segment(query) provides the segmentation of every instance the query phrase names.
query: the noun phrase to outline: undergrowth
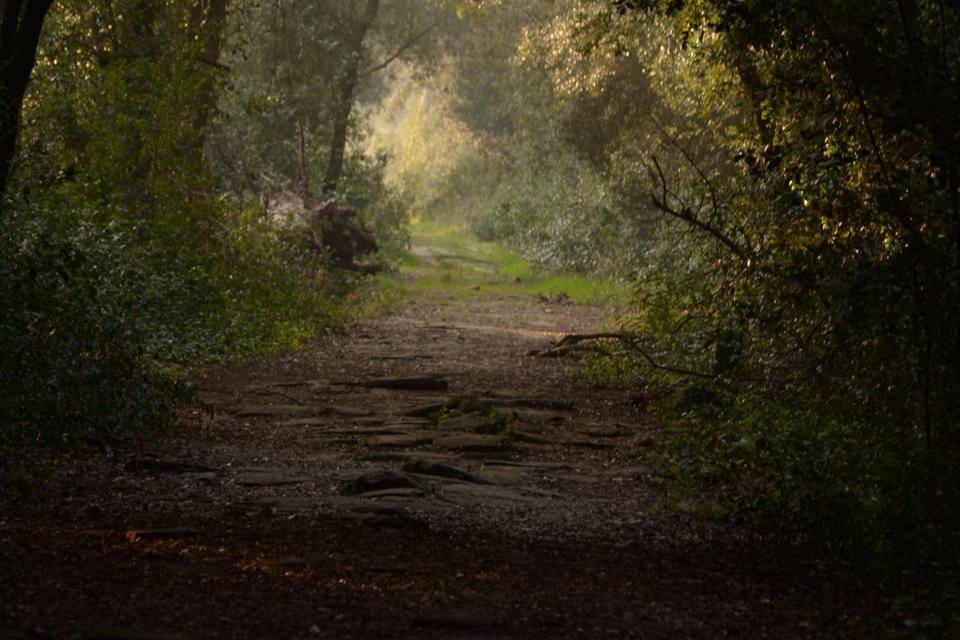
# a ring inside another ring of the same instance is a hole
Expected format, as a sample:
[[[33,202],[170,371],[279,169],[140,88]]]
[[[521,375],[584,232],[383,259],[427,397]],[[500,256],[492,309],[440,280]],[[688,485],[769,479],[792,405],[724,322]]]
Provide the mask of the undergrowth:
[[[103,212],[50,199],[8,206],[0,223],[0,294],[5,302],[0,323],[0,457],[12,459],[22,447],[39,445],[56,450],[75,450],[90,434],[136,440],[169,428],[175,423],[177,408],[194,397],[186,375],[202,362],[259,355],[296,347],[319,333],[334,330],[374,301],[375,295],[354,276],[333,274],[295,231],[274,225],[257,207],[217,205],[211,232],[187,245],[162,237],[145,239],[142,228],[119,221],[104,221]]]
[[[927,447],[919,430],[906,423],[861,415],[814,394],[798,394],[786,388],[775,391],[730,379],[698,380],[649,368],[649,363],[627,348],[608,343],[615,357],[592,356],[583,374],[596,382],[625,384],[643,404],[646,411],[663,426],[653,445],[634,452],[654,471],[650,477],[660,490],[663,508],[691,516],[695,524],[724,537],[731,527],[765,545],[802,550],[857,580],[871,579],[890,607],[889,619],[857,621],[868,636],[882,628],[884,635],[898,629],[894,637],[949,637],[960,625],[960,561],[960,499],[960,457],[948,447]]]

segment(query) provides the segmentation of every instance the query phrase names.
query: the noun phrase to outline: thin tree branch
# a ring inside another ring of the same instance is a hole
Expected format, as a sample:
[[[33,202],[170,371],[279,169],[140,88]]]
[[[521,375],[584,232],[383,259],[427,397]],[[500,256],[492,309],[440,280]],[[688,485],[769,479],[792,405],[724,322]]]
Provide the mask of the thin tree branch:
[[[669,194],[666,179],[658,160],[655,156],[650,156],[656,169],[661,185],[661,197],[659,198],[655,195],[651,196],[653,206],[662,212],[684,221],[693,226],[707,233],[716,239],[742,260],[747,260],[747,251],[741,247],[732,239],[719,229],[709,223],[699,219],[689,207],[683,206],[678,210],[670,206],[668,199]]]
[[[574,334],[563,337],[555,344],[554,348],[578,344],[585,341],[600,340],[615,340],[622,343],[643,357],[651,368],[658,370],[676,374],[706,379],[718,379],[722,377],[715,374],[709,374],[682,368],[663,365],[655,361],[651,355],[638,344],[641,339],[639,335],[628,333],[596,333],[594,334]]]
[[[440,25],[439,21],[432,24],[423,30],[413,35],[406,41],[390,56],[380,63],[360,73],[358,78],[365,78],[385,68],[401,56],[406,51],[415,45],[421,39],[431,31]]]
[[[635,334],[620,332],[600,332],[602,333],[582,334],[570,334],[565,336],[555,343],[553,347],[557,347],[575,344],[586,341],[604,339],[611,339],[624,341],[633,340],[640,340],[639,336]]]
[[[730,378],[721,374],[707,373],[658,363],[639,343],[642,339],[640,335],[629,333],[599,333],[595,334],[574,334],[563,337],[552,348],[557,348],[570,345],[575,345],[585,341],[596,340],[615,340],[622,343],[643,358],[652,369],[694,378],[744,383],[760,383],[764,384],[783,383],[782,381],[774,379],[755,377],[746,377]]]
[[[698,175],[707,187],[711,198],[712,207],[715,214],[719,211],[720,207],[716,190],[712,182],[700,167],[694,160],[686,148],[670,135],[652,114],[649,118],[660,133],[682,156]]]

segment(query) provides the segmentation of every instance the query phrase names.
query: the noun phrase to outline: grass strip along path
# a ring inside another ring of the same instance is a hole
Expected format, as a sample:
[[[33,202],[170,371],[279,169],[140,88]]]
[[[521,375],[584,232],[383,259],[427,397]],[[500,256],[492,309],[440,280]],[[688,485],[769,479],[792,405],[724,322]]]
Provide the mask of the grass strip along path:
[[[735,537],[706,540],[686,516],[659,512],[650,471],[639,456],[659,428],[623,390],[595,387],[577,377],[578,359],[532,357],[561,335],[599,330],[602,310],[591,303],[616,301],[617,290],[580,279],[534,279],[524,265],[497,247],[465,240],[439,228],[421,227],[399,277],[407,294],[394,311],[272,359],[213,367],[200,380],[201,395],[213,417],[191,408],[184,417],[198,426],[144,450],[120,447],[64,469],[62,487],[46,496],[6,502],[0,516],[0,613],[4,638],[243,638],[835,638],[857,629],[856,604],[839,595],[814,566],[797,564],[778,549],[758,550]]]

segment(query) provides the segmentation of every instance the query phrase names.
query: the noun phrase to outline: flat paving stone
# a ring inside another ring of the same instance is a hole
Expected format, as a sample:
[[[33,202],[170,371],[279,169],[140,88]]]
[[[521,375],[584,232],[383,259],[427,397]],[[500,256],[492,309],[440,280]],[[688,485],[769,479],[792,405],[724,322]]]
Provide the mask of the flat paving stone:
[[[488,451],[502,449],[503,445],[499,437],[490,435],[461,434],[463,435],[452,435],[440,437],[433,441],[434,446],[445,449],[463,451]]]
[[[382,490],[366,492],[358,495],[358,498],[368,500],[376,500],[382,498],[410,498],[423,497],[425,494],[424,490],[419,488],[394,488]]]
[[[305,478],[301,478],[286,476],[275,476],[267,474],[261,475],[253,475],[239,478],[238,483],[245,486],[256,487],[273,487],[303,484],[310,481]]]
[[[453,466],[428,460],[412,460],[403,465],[402,469],[404,472],[428,476],[432,476],[476,484],[492,484],[489,480]]]
[[[567,417],[556,412],[524,408],[513,408],[508,411],[515,415],[519,420],[531,422],[552,423],[565,421]]]
[[[504,486],[518,485],[528,481],[531,470],[517,468],[503,467],[486,467],[483,472],[483,477],[493,484]]]
[[[573,431],[579,435],[591,438],[619,438],[633,435],[634,432],[619,425],[606,425],[588,424],[586,425],[577,425],[572,427]]]
[[[378,471],[359,476],[345,483],[342,487],[340,493],[345,496],[357,496],[374,492],[389,491],[400,489],[413,489],[425,494],[427,489],[422,480],[410,474],[397,471]]]
[[[532,471],[550,470],[554,471],[561,470],[571,471],[575,468],[569,464],[561,463],[530,461],[518,461],[490,459],[483,462],[485,471],[488,467],[509,467],[529,470]]]
[[[543,396],[520,396],[508,391],[494,391],[480,398],[481,401],[485,401],[500,407],[522,408],[537,409],[547,411],[571,411],[576,408],[575,404],[571,402]]]
[[[346,382],[336,382],[332,384],[339,386],[352,386],[370,389],[380,389],[414,391],[446,391],[450,383],[442,376],[434,374],[408,376],[371,378],[364,380]]]
[[[524,431],[516,431],[511,434],[511,438],[516,441],[525,443],[546,445],[557,444],[557,441],[540,435],[534,434]]]
[[[479,485],[455,482],[444,485],[440,494],[443,499],[460,504],[469,505],[485,504],[493,506],[502,505],[512,506],[518,504],[528,504],[538,502],[538,498],[520,493],[503,487],[488,485]]]
[[[595,476],[585,474],[571,473],[565,473],[555,476],[558,480],[583,484],[592,484],[600,482],[601,480]]]
[[[443,410],[446,406],[446,402],[433,402],[429,403],[418,405],[408,410],[404,415],[408,417],[420,417],[425,418],[429,417],[433,414]]]
[[[409,461],[418,459],[444,462],[455,461],[458,457],[454,454],[425,451],[411,450],[413,451],[383,452],[373,452],[362,454],[354,459],[359,462],[388,463],[404,463]]]
[[[152,540],[175,540],[195,538],[202,536],[202,532],[198,530],[181,528],[145,528],[143,529],[130,529],[125,532],[125,537],[128,541],[133,542]]]
[[[295,476],[283,469],[269,468],[243,468],[237,470],[236,482],[245,486],[267,487],[303,484],[311,481],[306,478]]]
[[[617,445],[613,443],[579,439],[569,439],[558,442],[563,446],[581,448],[603,450],[616,449]]]
[[[358,429],[340,429],[318,430],[310,435],[318,440],[341,437],[366,438],[384,436],[391,436],[408,435],[405,431],[393,428],[362,428]]]
[[[332,416],[367,417],[374,415],[373,411],[348,407],[316,405],[248,405],[240,408],[236,415],[240,417],[275,417],[298,416],[303,417]]]
[[[432,431],[428,432],[418,432],[401,435],[378,436],[372,437],[367,441],[367,445],[371,447],[414,447],[433,442],[439,435],[437,432]]]
[[[289,420],[280,423],[280,427],[324,427],[323,429],[319,429],[314,433],[329,433],[335,431],[345,432],[364,431],[364,430],[372,432],[377,430],[394,433],[402,433],[401,427],[392,425],[384,426],[383,420],[375,420],[376,424],[366,424],[355,429],[339,429],[331,428],[330,419],[326,418],[304,418],[297,420]]]
[[[440,421],[438,426],[440,430],[445,432],[450,431],[488,433],[494,433],[500,428],[501,418],[497,416],[485,416],[477,414],[468,414],[450,418]]]
[[[220,474],[216,472],[210,471],[211,472],[184,473],[178,474],[177,479],[187,482],[195,482],[210,483],[216,481],[220,476]]]

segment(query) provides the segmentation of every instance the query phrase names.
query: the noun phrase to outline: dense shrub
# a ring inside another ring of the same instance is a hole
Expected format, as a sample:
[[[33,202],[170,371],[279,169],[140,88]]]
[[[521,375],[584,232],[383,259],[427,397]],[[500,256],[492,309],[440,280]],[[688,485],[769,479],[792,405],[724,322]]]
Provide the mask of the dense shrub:
[[[661,439],[654,457],[663,476],[684,500],[695,494],[695,510],[702,515],[724,515],[752,528],[760,536],[820,545],[833,554],[869,561],[950,564],[948,551],[960,548],[957,511],[952,489],[960,479],[956,459],[924,450],[914,429],[890,424],[879,430],[877,424],[850,417],[827,417],[816,403],[792,405],[771,402],[769,398],[739,398],[719,411],[684,404],[686,393],[660,407],[661,415],[680,427]]]
[[[642,386],[666,418],[688,425],[659,444],[660,459],[678,484],[709,495],[716,510],[769,531],[793,531],[836,548],[881,557],[953,557],[960,506],[960,256],[958,90],[960,12],[946,2],[872,0],[866,3],[754,1],[562,0],[545,7],[498,6],[459,51],[455,110],[497,164],[497,185],[472,212],[477,233],[510,242],[543,268],[622,272],[635,277],[636,303],[621,325],[628,335],[619,358],[595,364],[594,374]]]
[[[147,348],[154,339],[150,312],[142,301],[161,295],[156,289],[165,285],[129,256],[131,245],[129,236],[119,228],[100,227],[67,211],[45,211],[23,207],[8,211],[0,232],[0,295],[4,301],[0,337],[0,433],[5,445],[18,445],[29,441],[52,446],[70,446],[85,432],[135,433],[168,425],[173,416],[173,402],[183,397],[181,388],[150,359]]]
[[[409,245],[409,236],[406,226],[411,200],[401,189],[386,185],[385,172],[388,159],[386,155],[380,154],[373,157],[360,153],[353,153],[346,158],[343,177],[339,189],[338,197],[358,210],[362,216],[365,223],[377,240],[382,258],[395,261]]]
[[[29,441],[67,447],[87,431],[131,435],[171,425],[177,404],[190,395],[178,380],[189,367],[206,360],[292,347],[318,332],[337,327],[346,313],[343,298],[351,284],[323,278],[324,267],[296,232],[278,227],[256,208],[222,207],[217,234],[191,246],[171,247],[165,242],[145,243],[123,222],[103,224],[99,211],[69,207],[65,201],[9,207],[2,226],[1,289],[4,301],[0,356],[0,430],[5,443],[15,445]]]
[[[330,56],[330,41],[318,46],[318,32],[332,38],[339,31],[330,20],[303,21],[299,44],[317,64],[306,71],[303,58],[281,55],[290,41],[271,18],[271,8],[244,7],[227,13],[225,1],[58,2],[47,18],[24,108],[14,173],[0,204],[2,324],[0,363],[0,439],[13,446],[29,442],[68,447],[89,431],[131,435],[169,426],[186,391],[178,381],[191,368],[213,359],[253,355],[294,346],[343,322],[358,286],[355,277],[335,275],[309,247],[304,230],[282,224],[266,204],[279,193],[289,192],[298,165],[314,165],[329,152],[327,99],[343,64],[343,57]],[[402,200],[382,185],[383,162],[351,157],[342,191],[363,212],[384,246],[402,246]],[[312,75],[302,100],[277,91],[275,62]],[[305,124],[309,140],[307,158],[297,158],[297,132]],[[328,18],[338,12],[332,4],[320,13]],[[318,7],[302,8],[316,18]]]
[[[538,269],[550,272],[583,273],[623,278],[639,270],[643,244],[638,242],[639,224],[618,207],[605,181],[585,164],[568,159],[566,164],[554,159],[537,167],[509,172],[483,204],[473,211],[469,220],[470,228],[481,239],[502,241],[519,252]]]

